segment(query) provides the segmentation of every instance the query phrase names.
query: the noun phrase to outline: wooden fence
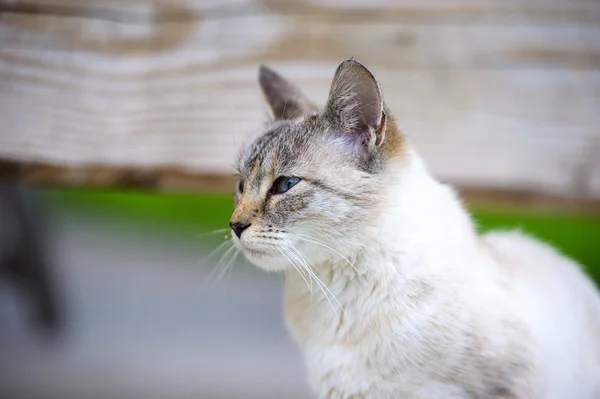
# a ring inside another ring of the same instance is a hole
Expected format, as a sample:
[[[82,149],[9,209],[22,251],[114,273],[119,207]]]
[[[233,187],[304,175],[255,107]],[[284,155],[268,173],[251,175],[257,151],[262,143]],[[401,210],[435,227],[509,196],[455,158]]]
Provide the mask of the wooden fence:
[[[461,186],[474,199],[575,205],[597,210],[600,199],[600,2],[592,0],[551,1],[335,0],[330,1],[288,0],[153,0],[56,0],[16,1],[0,0],[0,175],[46,184],[141,186],[162,189],[232,189],[231,167],[240,145],[262,124],[265,115],[256,79],[258,65],[264,62],[298,83],[315,102],[324,102],[334,69],[341,60],[352,56],[366,63],[380,79],[386,99],[404,132],[410,136],[439,178]]]

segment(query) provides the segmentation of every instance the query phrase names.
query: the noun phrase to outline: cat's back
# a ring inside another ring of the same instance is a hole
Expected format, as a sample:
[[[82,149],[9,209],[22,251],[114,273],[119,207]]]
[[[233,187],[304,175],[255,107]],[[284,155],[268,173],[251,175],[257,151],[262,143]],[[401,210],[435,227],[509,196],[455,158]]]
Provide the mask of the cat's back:
[[[600,398],[600,296],[593,282],[584,274],[579,265],[562,255],[552,247],[519,232],[491,232],[480,237],[483,244],[499,269],[499,278],[507,291],[507,295],[515,314],[519,316],[530,329],[539,349],[540,384],[545,392],[545,398],[563,398],[567,397],[590,398]]]

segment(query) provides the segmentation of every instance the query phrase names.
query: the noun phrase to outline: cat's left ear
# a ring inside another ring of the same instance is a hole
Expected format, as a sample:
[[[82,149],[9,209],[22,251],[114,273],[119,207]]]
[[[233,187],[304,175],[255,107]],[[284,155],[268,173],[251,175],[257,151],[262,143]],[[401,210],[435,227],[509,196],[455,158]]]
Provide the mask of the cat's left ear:
[[[327,117],[331,121],[335,128],[348,135],[366,147],[371,148],[381,145],[385,138],[385,132],[386,118],[382,93],[378,82],[373,74],[362,64],[354,60],[346,60],[338,66],[333,79],[325,112]]]
[[[299,88],[289,82],[276,72],[262,64],[259,69],[259,82],[271,114],[272,119],[277,120],[295,119],[304,116],[317,108],[302,94]]]

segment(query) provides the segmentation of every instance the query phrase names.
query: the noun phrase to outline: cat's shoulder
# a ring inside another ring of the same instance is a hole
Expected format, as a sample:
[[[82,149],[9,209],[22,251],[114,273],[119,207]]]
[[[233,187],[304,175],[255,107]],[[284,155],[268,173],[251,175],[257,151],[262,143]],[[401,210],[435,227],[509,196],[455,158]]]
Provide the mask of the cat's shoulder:
[[[494,231],[483,234],[480,238],[481,245],[485,252],[493,261],[501,275],[509,278],[510,285],[528,286],[532,290],[552,288],[556,294],[560,292],[568,297],[577,292],[588,297],[600,307],[600,296],[594,285],[585,275],[585,268],[574,260],[566,256],[551,244],[515,229],[516,230]]]
[[[508,230],[494,230],[481,235],[480,239],[483,246],[489,253],[499,261],[509,260],[531,262],[537,264],[550,262],[553,263],[574,264],[574,262],[564,256],[552,245],[526,233],[519,229],[512,229]]]

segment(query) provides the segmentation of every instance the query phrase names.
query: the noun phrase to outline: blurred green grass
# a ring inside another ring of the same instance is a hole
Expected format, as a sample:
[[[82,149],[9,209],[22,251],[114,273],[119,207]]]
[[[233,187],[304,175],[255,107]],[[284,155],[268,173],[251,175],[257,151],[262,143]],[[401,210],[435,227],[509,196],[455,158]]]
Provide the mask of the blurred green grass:
[[[133,191],[118,191],[64,188],[43,190],[42,196],[54,205],[70,211],[82,211],[115,217],[145,226],[149,223],[161,228],[199,234],[221,228],[226,228],[233,207],[231,196],[219,194],[167,194]],[[509,210],[476,208],[470,210],[480,231],[501,228],[517,228],[559,248],[563,253],[579,261],[600,286],[600,215],[574,215],[557,213],[531,212]]]

